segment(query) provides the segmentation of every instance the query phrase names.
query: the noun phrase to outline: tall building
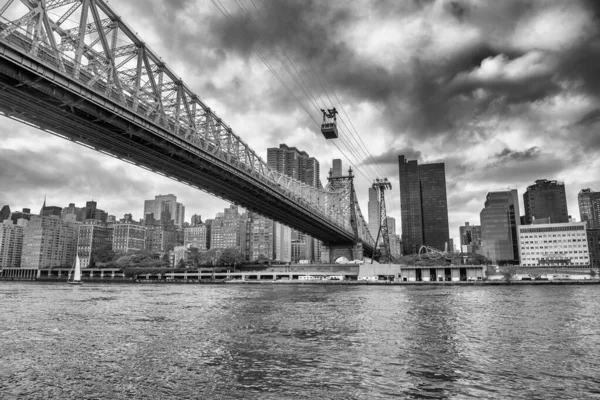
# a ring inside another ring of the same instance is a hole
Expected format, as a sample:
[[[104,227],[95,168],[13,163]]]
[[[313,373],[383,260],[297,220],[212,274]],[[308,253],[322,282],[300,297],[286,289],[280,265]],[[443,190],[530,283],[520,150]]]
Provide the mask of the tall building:
[[[559,223],[526,225],[520,226],[518,232],[519,236],[521,265],[531,267],[544,267],[549,268],[560,267],[564,268],[575,267],[584,268],[590,266],[590,258],[588,248],[588,241],[585,222],[569,222],[567,223]]]
[[[398,257],[402,255],[402,243],[401,236],[398,234],[391,234],[391,232],[389,236],[390,242],[390,248],[391,256],[394,257]]]
[[[60,217],[62,213],[62,207],[54,206],[43,206],[40,212],[40,216],[46,216],[44,217],[55,216]]]
[[[146,200],[144,204],[144,219],[146,219],[148,214],[153,214],[154,220],[159,220],[164,216],[163,212],[168,211],[170,214],[170,218],[178,228],[183,228],[185,216],[185,208],[183,204],[177,202],[177,197],[171,193],[167,195],[156,195],[154,200]]]
[[[31,212],[29,208],[23,208],[23,210],[21,211],[12,212],[10,218],[13,224],[17,224],[19,219],[30,220],[31,216],[32,216]]]
[[[448,211],[446,190],[445,169],[444,163],[436,163],[419,165],[417,160],[407,161],[404,156],[400,155],[399,160],[402,236],[404,254],[415,254],[423,244],[443,251],[449,239]]]
[[[519,256],[518,227],[520,224],[520,213],[517,189],[494,192],[489,192],[486,197],[485,206],[480,213],[481,233],[481,246],[477,253],[485,256],[494,263],[501,264],[519,264]]]
[[[466,221],[464,226],[459,227],[460,241],[461,248],[461,252],[470,253],[475,253],[477,249],[479,249],[481,245],[481,226],[475,225],[471,225]],[[514,217],[517,218],[517,216]]]
[[[108,213],[103,210],[97,208],[97,202],[93,201],[86,201],[86,206],[82,210],[85,214],[84,221],[89,220],[94,220],[99,221],[103,223],[107,222]]]
[[[338,177],[342,176],[342,160],[340,159],[333,159],[332,164],[332,177]]]
[[[284,144],[280,144],[279,148],[271,148],[267,149],[267,162],[269,166],[279,172],[289,176],[306,184],[316,188],[322,188],[320,177],[320,164],[314,157],[310,157],[306,152],[301,151],[294,147],[290,147]],[[302,234],[302,238],[304,242],[304,256],[314,261],[315,251],[320,253],[321,243],[309,236]],[[280,238],[285,241],[290,236],[290,243],[281,243],[281,249],[286,249],[291,248],[291,241],[296,231],[293,229],[290,235],[284,234]]]
[[[88,267],[97,261],[95,258],[97,252],[102,251],[112,250],[113,232],[113,228],[106,225],[95,219],[89,219],[79,227],[77,246],[77,254],[80,260],[80,265],[83,267]]]
[[[84,222],[87,220],[94,220],[98,221],[102,223],[107,223],[108,213],[103,210],[97,208],[97,202],[93,201],[86,202],[86,207],[76,207],[74,203],[69,203],[68,206],[61,209],[60,215],[63,220]]]
[[[389,235],[396,234],[396,222],[395,218],[387,216],[389,217],[386,218],[388,229]]]
[[[135,222],[129,221],[127,222],[121,222],[113,224],[113,251],[127,253],[133,251],[138,251],[146,248],[146,235],[147,227]],[[124,218],[125,221],[128,218]]]
[[[292,229],[289,227],[275,221],[274,226],[274,258],[279,261],[290,262],[292,259],[292,250],[291,248],[292,244],[291,235]],[[321,245],[319,240],[315,240],[315,244]],[[318,252],[321,249],[317,249]]]
[[[223,213],[218,213],[214,220],[211,221],[210,242],[210,249],[216,249],[235,248],[241,251],[243,246],[242,245],[242,237],[241,233],[242,229],[242,217],[239,213],[237,206],[231,205],[229,208],[225,209]]]
[[[63,220],[67,220],[83,222],[85,220],[84,215],[81,208],[75,206],[75,203],[69,203],[69,205],[68,206],[63,208],[61,212],[61,217]]]
[[[146,227],[145,248],[148,252],[156,254],[164,254],[174,249],[177,243],[177,233],[174,226],[169,226],[159,225],[157,226]]]
[[[255,213],[249,213],[248,218],[249,221],[247,226],[248,234],[248,247],[247,251],[248,255],[248,260],[251,261],[262,259],[274,260],[275,256],[275,224],[272,220]]]
[[[583,189],[579,192],[578,197],[578,202],[580,214],[580,220],[583,222],[587,222],[587,228],[593,228],[600,227],[600,192],[596,192],[589,188],[587,189]]]
[[[77,250],[78,228],[81,223],[66,222],[60,219],[59,216],[54,215],[50,216],[31,216],[29,221],[23,232],[23,247],[21,265],[22,268],[34,269],[63,266],[64,267],[71,267],[75,261]]]
[[[566,195],[564,183],[556,181],[551,181],[544,179],[536,180],[534,185],[529,185],[523,197],[525,212],[525,220],[526,224],[531,224],[534,219],[541,219],[548,218],[550,223],[565,223],[569,222],[569,218],[567,208]]]
[[[24,227],[28,221],[23,219],[19,220],[19,224],[14,225],[10,219],[5,219],[0,225],[0,268],[17,268],[21,266],[21,260],[23,244],[23,233]]]
[[[368,200],[368,229],[371,235],[375,239],[378,233],[380,225],[380,214],[379,191],[369,186],[368,193],[369,193]]]
[[[202,222],[201,215],[195,214],[191,216],[191,226],[197,226],[202,225]]]
[[[11,212],[9,205],[4,205],[0,211],[0,223],[10,218]]]
[[[590,260],[590,266],[596,269],[600,268],[600,227],[593,228],[588,228],[586,231],[588,243],[588,249]]]
[[[208,248],[208,241],[207,236],[208,232],[207,225],[203,224],[199,224],[184,228],[184,247],[192,247],[196,248],[200,251],[206,251]]]
[[[306,244],[305,242],[301,240],[295,239],[292,236],[291,243],[291,262],[296,263],[297,263],[301,260],[306,260]]]
[[[301,151],[294,147],[290,147],[284,144],[280,144],[279,148],[271,148],[267,149],[267,162],[270,167],[295,179],[314,187],[322,187],[320,180],[320,164],[314,157],[310,157],[305,151]]]

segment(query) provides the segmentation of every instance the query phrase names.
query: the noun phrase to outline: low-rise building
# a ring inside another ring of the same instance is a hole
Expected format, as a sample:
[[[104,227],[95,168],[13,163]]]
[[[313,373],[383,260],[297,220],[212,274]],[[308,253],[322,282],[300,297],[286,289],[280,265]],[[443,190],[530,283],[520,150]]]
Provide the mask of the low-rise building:
[[[589,249],[585,222],[560,223],[527,225],[519,226],[518,231],[521,265],[529,267],[561,268],[586,267],[590,265]]]

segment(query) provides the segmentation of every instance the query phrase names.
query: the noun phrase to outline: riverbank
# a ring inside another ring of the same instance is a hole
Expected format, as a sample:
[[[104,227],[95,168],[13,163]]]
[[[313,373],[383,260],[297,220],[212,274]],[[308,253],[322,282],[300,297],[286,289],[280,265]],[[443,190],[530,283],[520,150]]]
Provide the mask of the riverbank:
[[[365,285],[370,286],[495,286],[518,285],[600,285],[600,279],[568,280],[515,280],[511,281],[499,280],[461,281],[386,281],[328,280],[277,280],[205,279],[131,279],[115,278],[93,279],[84,280],[84,283],[103,284],[171,284],[175,285],[190,284],[213,285],[217,284],[236,285],[356,285],[361,286]],[[67,282],[63,279],[38,279],[16,278],[0,278],[0,282],[29,282],[50,283],[63,284]]]

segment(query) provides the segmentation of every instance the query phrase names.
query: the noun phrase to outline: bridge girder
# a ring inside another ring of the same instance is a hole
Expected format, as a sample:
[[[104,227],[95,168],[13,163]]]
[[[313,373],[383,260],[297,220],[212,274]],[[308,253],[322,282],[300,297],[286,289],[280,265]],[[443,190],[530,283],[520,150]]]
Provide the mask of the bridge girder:
[[[250,148],[165,65],[103,0],[27,1],[28,13],[9,20],[5,18],[13,0],[0,1],[0,109],[7,115],[68,139],[186,183],[295,228],[325,242],[333,244],[356,242],[356,234],[347,212],[340,207],[345,192],[319,190],[273,170]],[[372,250],[371,235],[363,235],[365,252]],[[78,16],[80,22],[70,29],[64,25]],[[55,21],[49,11],[62,17]],[[125,44],[117,47],[117,39]],[[358,224],[366,226],[364,219]]]

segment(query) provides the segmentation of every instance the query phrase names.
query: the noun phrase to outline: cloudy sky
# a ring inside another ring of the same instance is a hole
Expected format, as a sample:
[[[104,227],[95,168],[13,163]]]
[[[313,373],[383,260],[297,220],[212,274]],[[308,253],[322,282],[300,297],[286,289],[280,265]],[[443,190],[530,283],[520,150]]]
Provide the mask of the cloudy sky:
[[[351,2],[292,0],[114,0],[109,3],[124,20],[238,135],[266,159],[266,149],[283,143],[304,150],[320,161],[323,182],[334,158],[343,158],[344,166],[358,169],[356,185],[363,214],[367,213],[367,190],[374,175],[386,175],[394,187],[387,199],[388,213],[400,220],[397,155],[402,154],[421,163],[446,162],[450,236],[458,238],[458,227],[466,221],[477,224],[487,191],[517,188],[520,195],[537,179],[556,179],[566,182],[569,213],[578,219],[577,193],[583,188],[600,189],[600,103],[600,3],[594,0],[518,1],[417,0],[389,1],[356,0]],[[210,195],[4,118],[0,120],[0,205],[9,204],[14,211],[26,207],[38,210],[46,193],[49,205],[65,206],[72,201],[81,207],[86,200],[95,199],[99,207],[119,217],[126,213],[142,219],[143,201],[159,194],[174,193],[186,207],[187,220],[195,212],[209,219],[229,204]],[[325,142],[317,128],[322,106],[343,108],[343,141]]]

